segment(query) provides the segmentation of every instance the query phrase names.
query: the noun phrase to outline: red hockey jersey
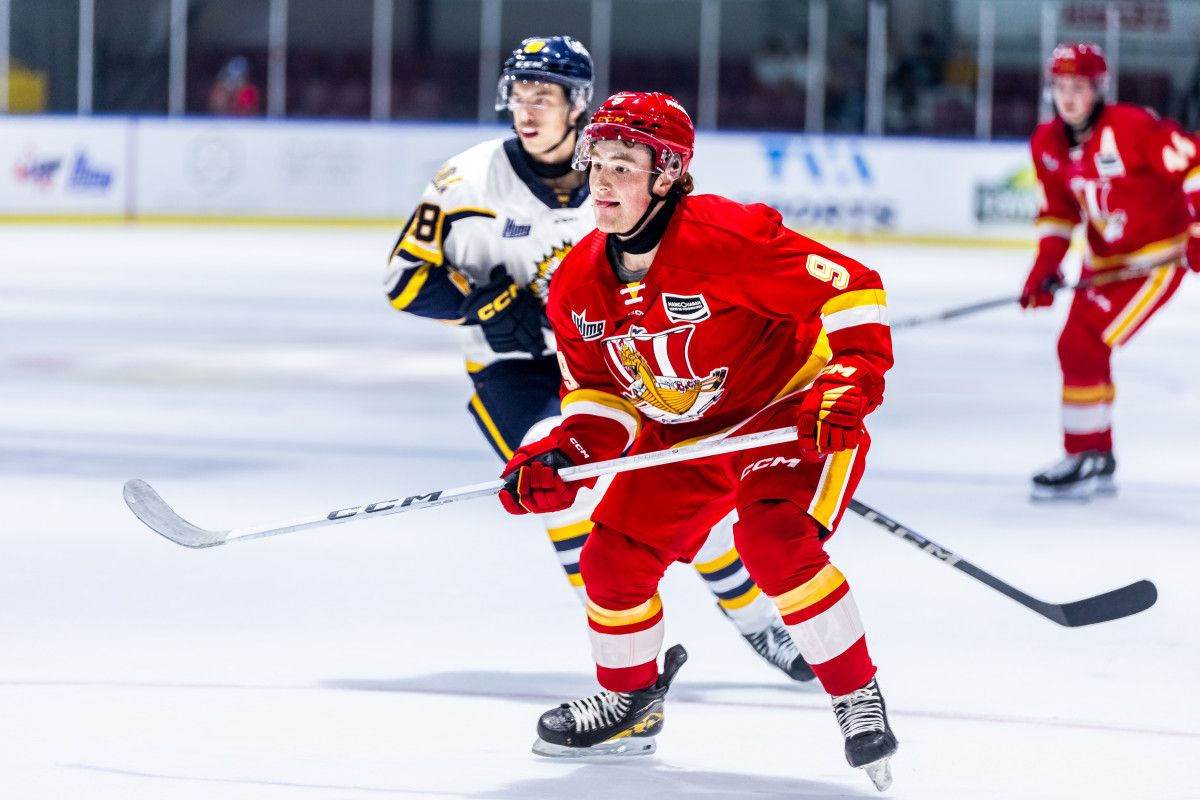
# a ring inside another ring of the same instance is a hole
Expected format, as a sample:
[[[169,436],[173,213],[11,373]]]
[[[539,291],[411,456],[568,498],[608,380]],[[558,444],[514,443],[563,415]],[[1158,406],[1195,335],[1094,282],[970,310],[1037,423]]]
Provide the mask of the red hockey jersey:
[[[1085,272],[1160,264],[1182,256],[1195,209],[1190,209],[1184,193],[1200,192],[1200,147],[1196,139],[1171,120],[1161,119],[1145,108],[1127,104],[1106,105],[1093,127],[1089,140],[1073,147],[1065,123],[1059,118],[1037,126],[1031,140],[1032,155],[1042,195],[1037,223],[1042,248],[1062,253],[1075,225],[1082,220],[1087,226],[1088,252],[1083,260]]]
[[[555,334],[563,376],[563,425],[609,457],[617,455],[631,443],[644,424],[672,426],[668,440],[675,443],[724,431],[786,395],[808,385],[826,364],[862,387],[873,408],[882,400],[883,374],[893,364],[885,296],[878,274],[857,262],[784,227],[777,211],[762,205],[743,205],[715,195],[686,196],[676,209],[648,272],[640,282],[622,283],[605,255],[606,235],[596,230],[581,240],[562,263],[551,284],[548,314]],[[614,421],[612,441],[599,442],[588,433],[595,430],[598,416]]]

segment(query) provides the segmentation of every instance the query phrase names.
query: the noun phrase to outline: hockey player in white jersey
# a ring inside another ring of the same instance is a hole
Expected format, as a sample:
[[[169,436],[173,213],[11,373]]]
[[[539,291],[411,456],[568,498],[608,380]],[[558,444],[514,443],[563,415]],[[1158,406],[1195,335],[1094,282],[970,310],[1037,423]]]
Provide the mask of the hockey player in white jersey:
[[[506,60],[497,88],[496,109],[511,111],[514,136],[483,142],[450,159],[435,174],[393,248],[385,284],[393,308],[453,325],[463,345],[467,371],[476,389],[467,407],[491,447],[506,462],[522,444],[542,438],[561,421],[559,395],[561,379],[554,343],[544,312],[551,275],[574,244],[595,226],[585,174],[571,168],[576,139],[587,119],[593,79],[592,59],[581,43],[568,36],[526,38]],[[769,601],[750,578],[733,546],[732,519],[726,519],[713,530],[693,562],[721,609],[759,655],[797,681],[814,677]],[[579,569],[580,552],[593,526],[589,518],[607,483],[603,481],[593,490],[582,490],[570,509],[540,516],[571,586],[587,601]]]

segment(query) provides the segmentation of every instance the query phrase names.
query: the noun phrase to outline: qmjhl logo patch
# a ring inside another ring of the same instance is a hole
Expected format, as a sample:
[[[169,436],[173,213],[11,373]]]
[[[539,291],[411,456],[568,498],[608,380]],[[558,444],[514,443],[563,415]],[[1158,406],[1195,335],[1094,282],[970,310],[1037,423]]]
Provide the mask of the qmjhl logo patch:
[[[586,341],[590,341],[603,338],[605,329],[605,321],[601,320],[595,322],[586,320],[586,309],[578,314],[573,311],[571,313],[572,320],[577,327],[582,338]]]
[[[530,235],[531,229],[531,224],[520,224],[516,222],[511,218],[507,218],[502,233],[502,238],[521,238]]]

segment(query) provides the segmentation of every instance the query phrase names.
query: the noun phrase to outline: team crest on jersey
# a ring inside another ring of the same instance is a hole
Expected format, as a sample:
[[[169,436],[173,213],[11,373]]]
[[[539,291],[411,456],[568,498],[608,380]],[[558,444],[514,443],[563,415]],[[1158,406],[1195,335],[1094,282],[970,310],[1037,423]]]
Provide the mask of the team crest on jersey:
[[[572,243],[564,240],[560,245],[555,246],[536,263],[534,276],[528,287],[545,303],[548,297],[548,287],[554,272],[573,247]]]
[[[1108,180],[1094,181],[1076,177],[1070,181],[1069,187],[1080,205],[1085,211],[1088,223],[1097,231],[1106,242],[1114,243],[1123,238],[1129,217],[1124,210],[1111,208],[1109,203],[1113,184]]]
[[[1048,171],[1053,172],[1058,170],[1060,165],[1058,160],[1049,154],[1044,152],[1041,157],[1043,165]]]
[[[698,322],[707,319],[711,316],[709,307],[703,295],[696,295],[686,296],[663,292],[664,308],[667,318],[672,322]]]
[[[583,340],[588,341],[599,339],[603,337],[606,323],[602,320],[593,322],[586,319],[586,309],[581,313],[571,312],[571,317],[579,332]]]
[[[695,331],[694,325],[688,324],[654,334],[638,326],[631,326],[628,333],[604,339],[606,360],[610,371],[625,387],[623,394],[649,416],[663,423],[682,423],[696,419],[720,399],[729,368],[720,366],[705,376],[697,375],[690,362],[689,347],[691,338]]]

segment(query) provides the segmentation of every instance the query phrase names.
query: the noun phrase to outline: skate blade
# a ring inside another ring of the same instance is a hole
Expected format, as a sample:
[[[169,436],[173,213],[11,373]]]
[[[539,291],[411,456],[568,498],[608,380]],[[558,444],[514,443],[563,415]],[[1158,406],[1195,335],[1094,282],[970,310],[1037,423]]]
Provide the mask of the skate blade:
[[[1092,496],[1098,493],[1095,483],[1090,480],[1065,489],[1056,489],[1034,485],[1030,494],[1030,500],[1037,503],[1066,501],[1070,502],[1085,503],[1089,502]]]
[[[590,759],[599,761],[652,755],[657,750],[654,738],[634,737],[627,737],[620,739],[601,743],[588,747],[570,747],[547,742],[539,738],[532,744],[532,752],[543,757],[582,760]]]
[[[892,776],[890,768],[890,757],[859,767],[868,775],[878,791],[882,792],[887,790],[890,786],[892,782]]]
[[[1094,495],[1100,497],[1112,497],[1117,495],[1117,488],[1111,476],[1106,478],[1103,477],[1099,479],[1095,488]]]

